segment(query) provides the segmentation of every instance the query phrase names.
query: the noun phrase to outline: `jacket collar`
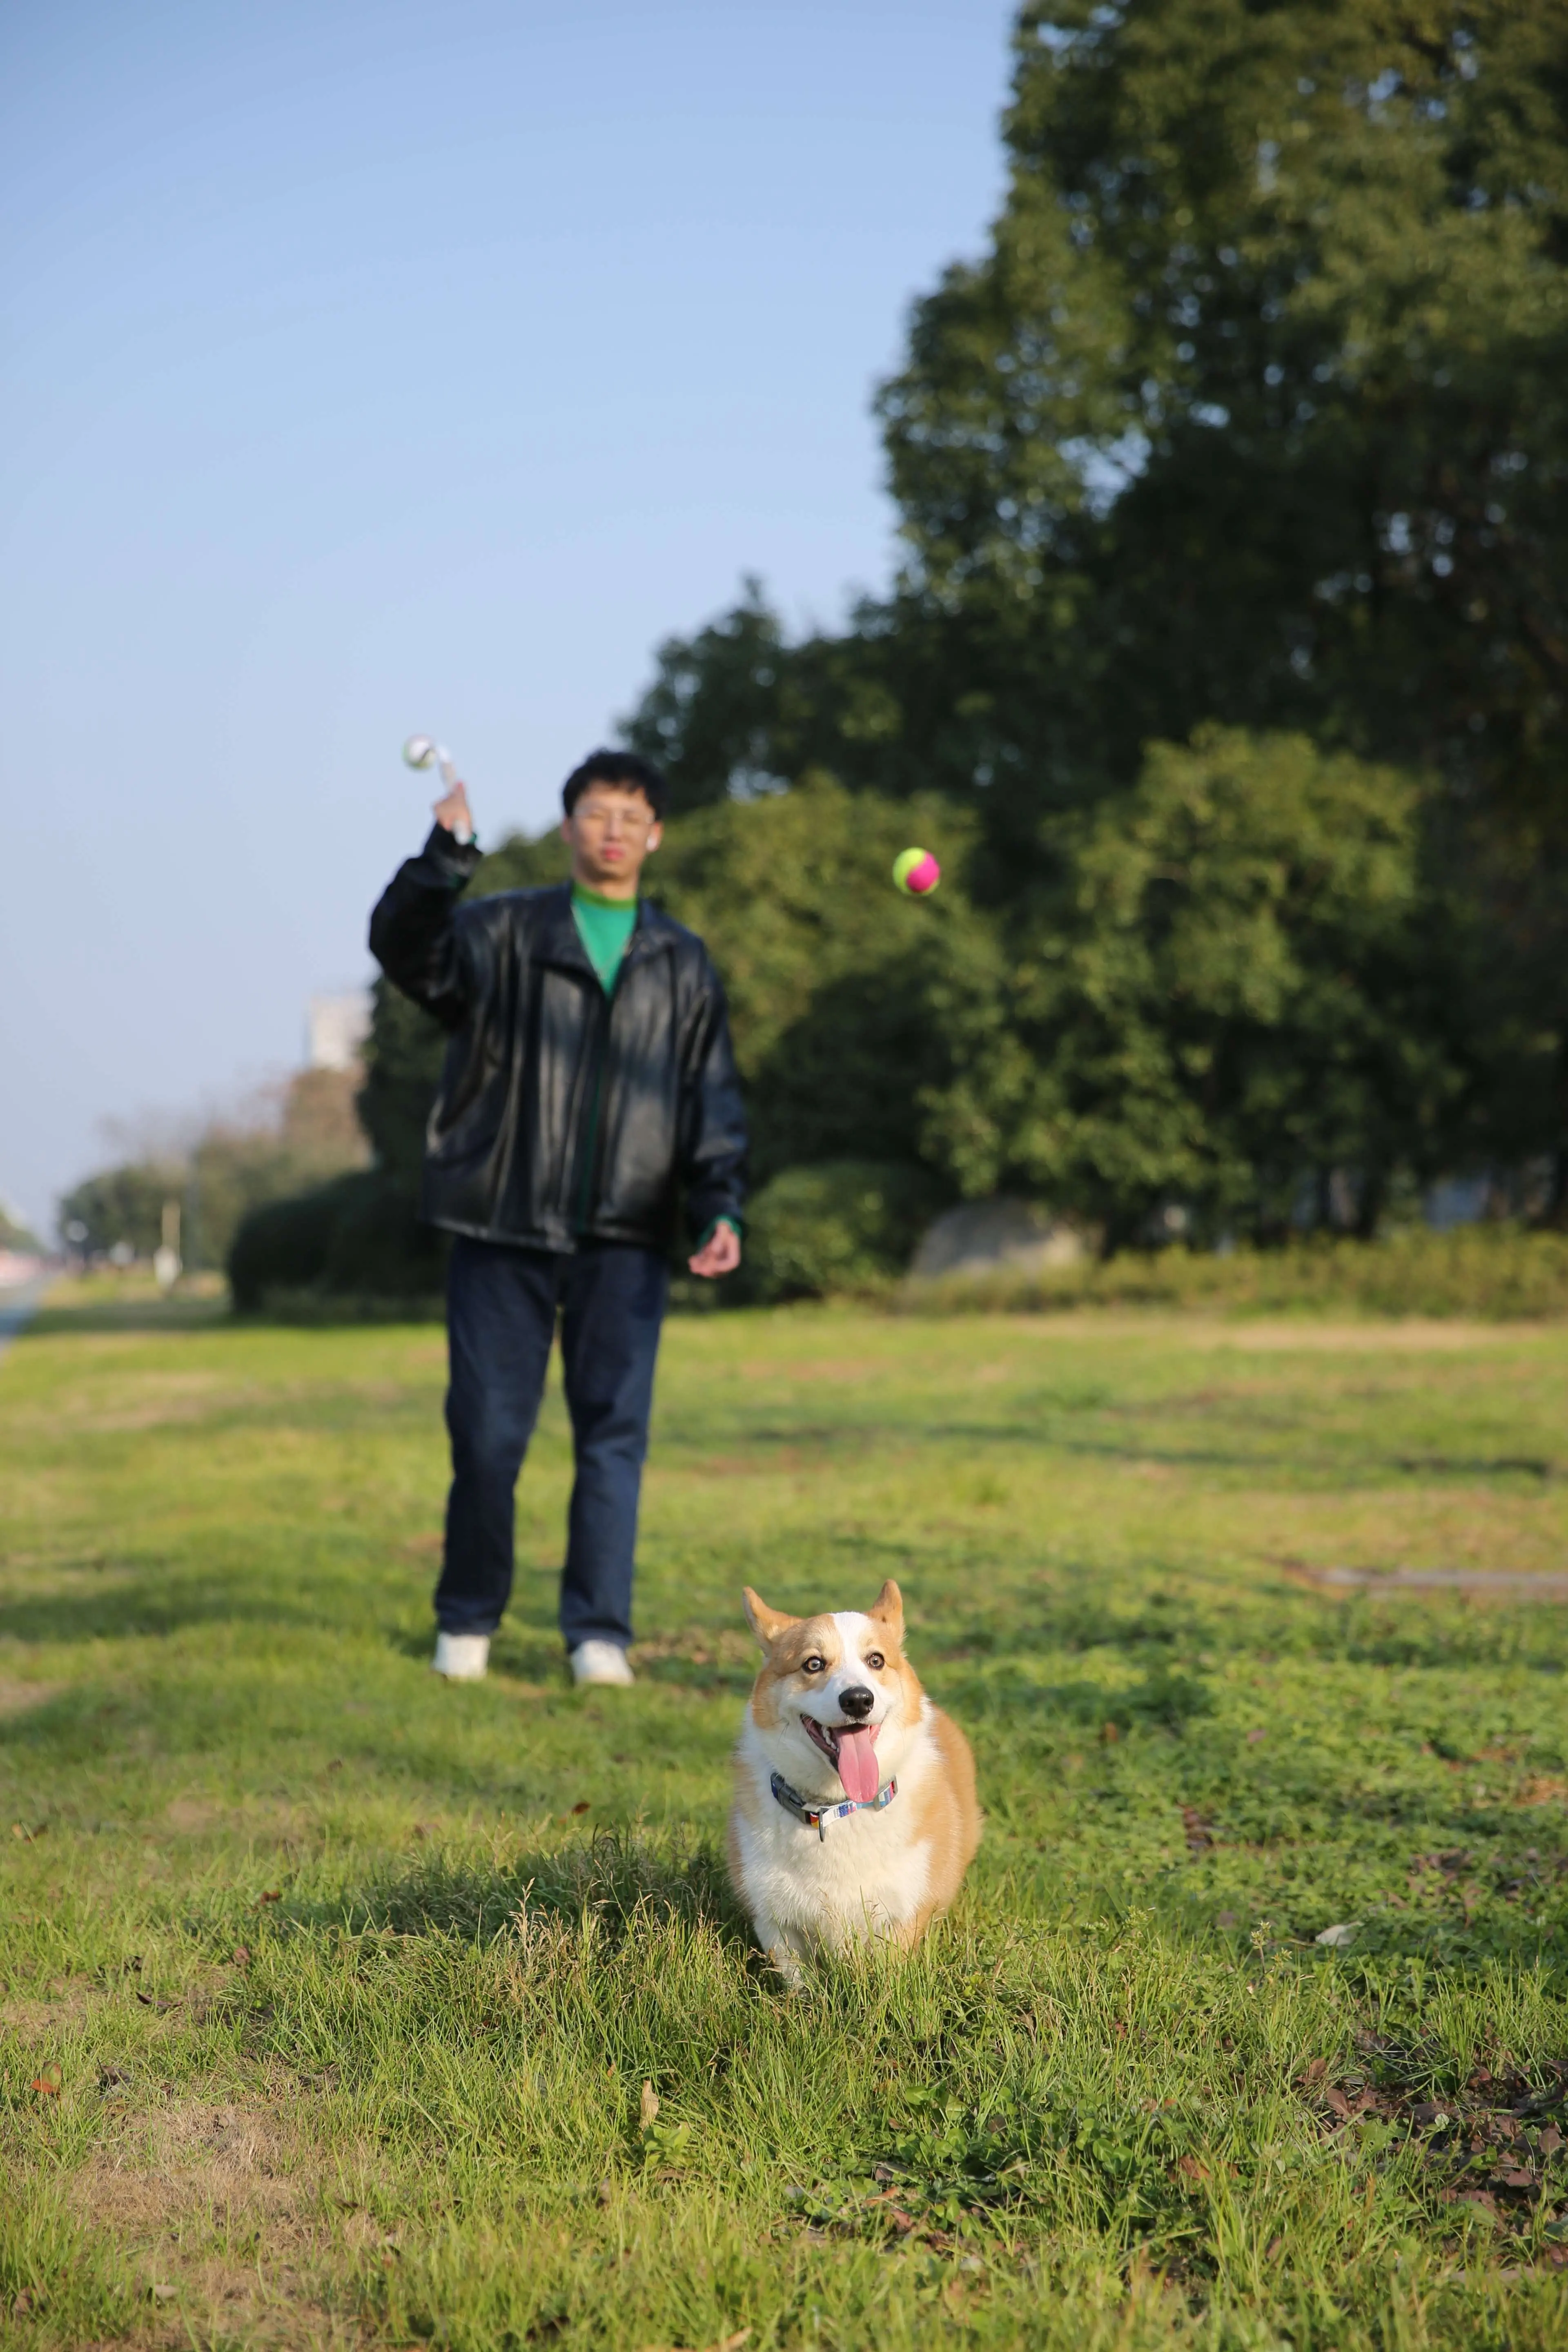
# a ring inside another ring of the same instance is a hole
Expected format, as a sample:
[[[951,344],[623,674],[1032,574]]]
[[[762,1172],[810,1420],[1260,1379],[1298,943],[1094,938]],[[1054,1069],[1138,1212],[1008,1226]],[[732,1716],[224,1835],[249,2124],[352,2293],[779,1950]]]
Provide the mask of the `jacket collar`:
[[[577,929],[572,909],[572,887],[570,882],[545,889],[533,950],[536,959],[579,971],[597,979]],[[622,968],[673,947],[679,927],[658,908],[645,898],[638,900],[637,922],[623,958]]]

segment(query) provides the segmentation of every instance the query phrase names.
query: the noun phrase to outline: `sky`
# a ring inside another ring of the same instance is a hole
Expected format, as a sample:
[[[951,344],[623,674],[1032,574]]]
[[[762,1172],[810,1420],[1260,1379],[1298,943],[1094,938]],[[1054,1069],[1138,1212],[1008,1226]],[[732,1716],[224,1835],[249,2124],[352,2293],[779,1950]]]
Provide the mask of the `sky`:
[[[12,0],[0,26],[0,1193],[49,1232],[58,1192],[113,1155],[112,1131],[223,1104],[301,1060],[307,998],[368,980],[367,909],[425,830],[429,788],[397,756],[411,731],[440,735],[469,782],[481,837],[550,822],[563,773],[637,702],[660,639],[700,625],[756,572],[793,625],[837,622],[855,591],[886,584],[897,551],[869,397],[899,357],[909,305],[952,259],[976,251],[1000,200],[1010,8],[995,0],[723,0],[717,5],[517,0]]]

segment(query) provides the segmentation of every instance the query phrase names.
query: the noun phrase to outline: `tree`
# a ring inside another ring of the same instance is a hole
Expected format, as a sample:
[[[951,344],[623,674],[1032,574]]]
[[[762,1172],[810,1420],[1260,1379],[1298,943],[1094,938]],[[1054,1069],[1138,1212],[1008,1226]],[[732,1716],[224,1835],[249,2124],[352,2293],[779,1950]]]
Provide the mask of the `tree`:
[[[1104,800],[1067,841],[1062,880],[1032,942],[1016,944],[1010,964],[962,971],[938,1006],[958,1076],[927,1095],[926,1148],[970,1194],[1013,1182],[1099,1220],[1110,1246],[1149,1235],[1156,1212],[1180,1203],[1211,1236],[1228,1227],[1265,1236],[1283,1231],[1305,1178],[1348,1167],[1359,1171],[1361,1228],[1372,1231],[1394,1171],[1429,1177],[1447,1164],[1470,1076],[1436,896],[1423,876],[1419,796],[1409,777],[1283,735],[1259,739],[1211,726],[1190,747],[1153,744],[1133,791]]]
[[[729,617],[662,650],[660,677],[633,723],[702,798],[817,762],[861,792],[942,791],[979,820],[968,875],[978,903],[1003,911],[1017,960],[1063,880],[1061,852],[1077,817],[1131,787],[1150,741],[1185,742],[1205,723],[1289,731],[1430,778],[1419,818],[1427,864],[1447,877],[1447,1001],[1466,997],[1473,1083],[1452,1149],[1475,1160],[1555,1154],[1557,1214],[1568,1208],[1568,0],[1065,0],[1029,4],[1017,23],[1008,194],[984,255],[951,269],[912,316],[907,360],[879,402],[910,557],[888,597],[859,605],[846,634],[789,642],[754,589]]]
[[[134,1160],[103,1171],[83,1180],[62,1197],[57,1209],[59,1232],[86,1255],[103,1255],[124,1245],[137,1257],[147,1258],[159,1244],[163,1207],[167,1199],[183,1197],[187,1171],[179,1165]]]
[[[187,1268],[213,1268],[224,1265],[234,1234],[250,1210],[348,1171],[363,1167],[370,1154],[353,1109],[356,1079],[349,1071],[307,1070],[279,1085],[263,1087],[230,1113],[208,1119],[181,1148],[142,1151],[85,1180],[61,1199],[58,1213],[61,1234],[79,1223],[87,1237],[75,1244],[89,1255],[103,1255],[123,1244],[138,1258],[148,1258],[160,1242],[165,1203],[173,1200],[182,1207],[181,1251]]]
[[[998,712],[1026,751],[1048,745],[1087,774],[1124,781],[1147,740],[1184,736],[1201,720],[1303,725],[1372,756],[1431,767],[1513,817],[1568,829],[1568,0],[1325,0],[1262,6],[1255,0],[1031,0],[1018,20],[1009,194],[984,258],[952,269],[914,314],[908,363],[880,396],[894,483],[922,593],[993,638],[1013,677]]]

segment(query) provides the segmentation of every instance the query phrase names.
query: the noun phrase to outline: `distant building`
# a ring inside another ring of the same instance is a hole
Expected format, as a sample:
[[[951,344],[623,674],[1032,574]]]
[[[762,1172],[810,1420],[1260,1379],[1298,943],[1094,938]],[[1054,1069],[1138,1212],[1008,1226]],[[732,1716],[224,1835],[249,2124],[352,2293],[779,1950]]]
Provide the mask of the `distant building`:
[[[310,1069],[352,1070],[359,1062],[371,1024],[372,999],[368,989],[337,994],[314,996],[309,1000],[307,1022],[307,1059]]]

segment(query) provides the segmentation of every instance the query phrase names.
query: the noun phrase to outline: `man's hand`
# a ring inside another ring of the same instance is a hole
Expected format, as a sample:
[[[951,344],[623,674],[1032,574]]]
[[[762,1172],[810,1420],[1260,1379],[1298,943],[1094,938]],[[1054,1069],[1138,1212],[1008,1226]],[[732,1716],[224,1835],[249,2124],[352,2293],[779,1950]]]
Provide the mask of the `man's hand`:
[[[473,840],[475,830],[464,782],[458,781],[452,786],[451,790],[433,805],[433,813],[437,824],[453,835],[461,844]]]
[[[703,1247],[689,1259],[689,1268],[693,1275],[705,1278],[716,1278],[733,1272],[742,1262],[742,1245],[740,1236],[727,1221],[721,1221]]]

